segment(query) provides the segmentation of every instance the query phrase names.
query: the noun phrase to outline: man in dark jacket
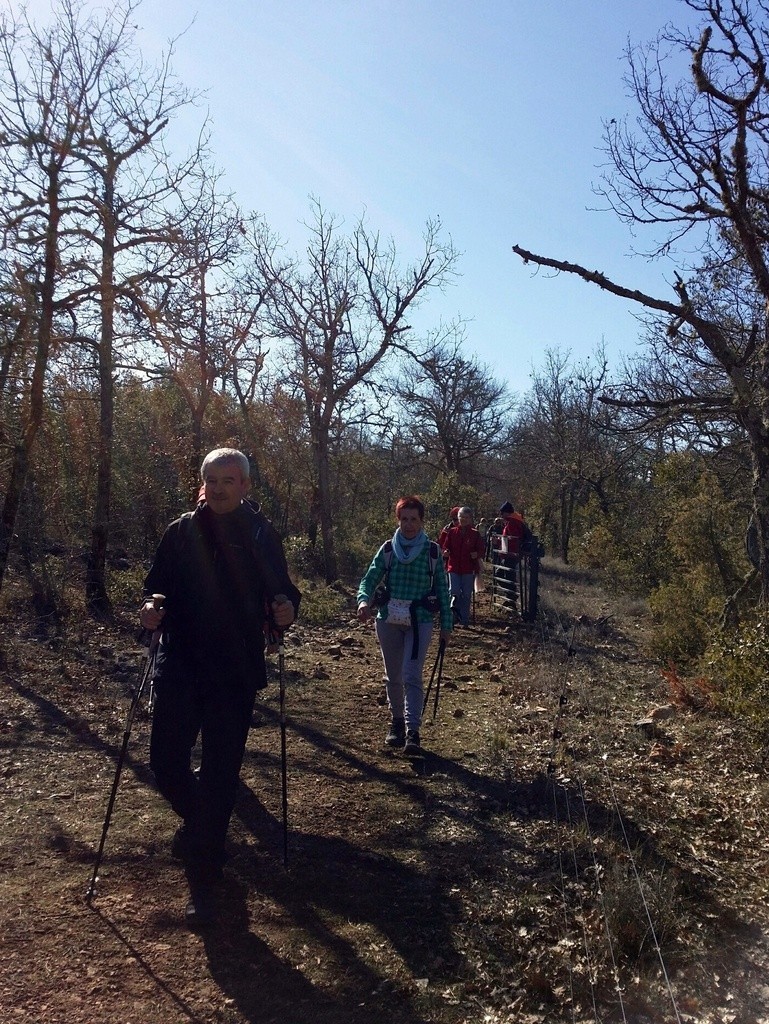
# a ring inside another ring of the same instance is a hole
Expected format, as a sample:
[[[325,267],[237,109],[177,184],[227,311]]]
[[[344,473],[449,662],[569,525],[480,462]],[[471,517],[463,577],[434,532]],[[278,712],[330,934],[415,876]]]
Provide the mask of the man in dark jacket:
[[[149,760],[158,788],[184,822],[174,837],[172,851],[186,861],[191,895],[186,914],[191,926],[207,925],[213,917],[212,888],[221,875],[225,857],[225,840],[234,804],[256,693],[266,685],[265,628],[281,631],[293,623],[301,596],[289,578],[280,537],[262,513],[245,500],[250,484],[248,459],[236,449],[222,448],[210,452],[202,463],[203,497],[196,510],[171,523],[165,532],[145,581],[145,600],[139,617],[146,630],[162,630],[155,675],[155,701]],[[191,753],[199,735],[201,739],[200,772],[192,772]],[[164,595],[162,609],[156,608],[151,595]]]

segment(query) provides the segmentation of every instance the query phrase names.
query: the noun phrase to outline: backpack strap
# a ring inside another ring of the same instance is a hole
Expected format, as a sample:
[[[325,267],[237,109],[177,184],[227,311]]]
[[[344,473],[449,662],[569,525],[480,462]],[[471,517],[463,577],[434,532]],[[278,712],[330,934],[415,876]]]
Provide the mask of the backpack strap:
[[[393,545],[391,540],[387,540],[384,544],[382,549],[385,557],[385,570],[382,582],[386,585],[389,579],[389,575],[391,567],[393,554]]]
[[[284,593],[294,606],[295,618],[298,614],[301,594],[289,577],[282,541],[280,535],[270,520],[249,502],[248,506],[253,516],[253,522],[251,534],[251,552],[268,592],[265,596],[269,615],[270,610],[268,594]]]
[[[429,562],[430,588],[434,593],[435,587],[435,570],[439,560],[441,559],[441,550],[439,546],[435,541],[431,541],[429,548]]]
[[[430,541],[429,546],[429,567],[430,589],[433,592],[435,584],[435,570],[439,560],[441,559],[441,550],[438,544],[434,541]],[[392,562],[393,552],[393,545],[391,540],[387,540],[382,547],[385,558],[385,570],[383,581],[387,583]]]
[[[186,512],[181,515],[179,519],[178,553],[183,552],[191,540],[193,525],[192,520],[193,512]]]

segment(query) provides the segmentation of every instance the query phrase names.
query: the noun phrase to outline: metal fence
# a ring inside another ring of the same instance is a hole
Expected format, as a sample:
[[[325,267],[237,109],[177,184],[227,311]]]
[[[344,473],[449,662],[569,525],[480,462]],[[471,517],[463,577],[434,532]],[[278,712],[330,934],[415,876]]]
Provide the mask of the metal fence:
[[[542,551],[538,538],[533,535],[523,542],[515,538],[496,535],[492,539],[490,554],[491,578],[491,602],[493,607],[526,621],[534,621],[537,615],[538,599],[539,563]]]

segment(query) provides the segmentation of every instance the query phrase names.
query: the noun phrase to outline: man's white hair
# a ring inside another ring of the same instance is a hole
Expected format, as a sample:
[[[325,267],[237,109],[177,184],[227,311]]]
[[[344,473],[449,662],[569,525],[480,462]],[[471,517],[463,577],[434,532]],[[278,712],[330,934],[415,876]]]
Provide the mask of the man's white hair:
[[[202,480],[205,481],[205,477],[207,468],[212,465],[218,465],[232,462],[238,465],[241,473],[241,477],[244,481],[250,479],[250,466],[248,458],[239,450],[232,448],[217,448],[208,453],[204,459],[200,471]]]

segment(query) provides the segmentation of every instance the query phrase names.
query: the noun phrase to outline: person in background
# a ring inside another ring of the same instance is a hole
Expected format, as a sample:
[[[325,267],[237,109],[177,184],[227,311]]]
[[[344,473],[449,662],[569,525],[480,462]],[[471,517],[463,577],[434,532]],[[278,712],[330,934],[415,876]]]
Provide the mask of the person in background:
[[[508,555],[519,557],[522,544],[531,537],[531,531],[526,523],[522,514],[516,511],[510,501],[506,501],[500,508],[500,512],[503,518],[502,536],[508,538]]]
[[[395,506],[397,528],[392,538],[378,549],[359,586],[357,598],[359,620],[366,623],[376,613],[375,626],[384,665],[386,690],[391,722],[385,741],[387,745],[401,748],[408,757],[422,754],[420,734],[423,699],[423,673],[426,656],[433,632],[433,621],[436,610],[440,618],[440,639],[446,645],[449,641],[453,623],[443,564],[439,549],[432,556],[430,541],[423,528],[424,506],[418,496],[403,496]]]
[[[249,459],[235,448],[218,448],[208,454],[202,463],[203,499],[194,510],[168,525],[145,580],[140,620],[144,629],[162,632],[156,664],[155,703],[150,744],[150,764],[159,790],[182,820],[171,847],[173,855],[185,862],[191,892],[185,916],[190,927],[204,927],[215,919],[214,890],[225,863],[225,840],[234,804],[256,693],[266,685],[265,626],[281,632],[294,621],[301,595],[289,577],[280,537],[266,518],[245,500],[250,486]],[[192,771],[191,755],[199,735],[201,739],[200,773]],[[152,594],[164,595],[163,608],[156,608]]]
[[[499,515],[493,522],[489,528],[486,535],[485,552],[485,561],[490,562],[492,551],[499,548],[499,539],[502,534],[504,526],[504,519]]]
[[[443,548],[447,556],[447,568],[452,602],[459,625],[466,627],[470,625],[470,611],[476,575],[480,571],[485,552],[484,542],[474,525],[472,510],[465,506],[459,509],[457,526],[449,530],[444,540]]]
[[[449,531],[453,528],[458,525],[458,516],[460,508],[459,506],[455,506],[450,511],[450,520],[441,530],[438,537],[438,544],[443,550],[443,543]]]

